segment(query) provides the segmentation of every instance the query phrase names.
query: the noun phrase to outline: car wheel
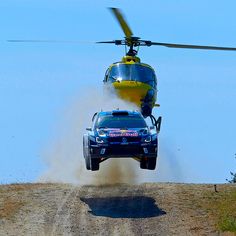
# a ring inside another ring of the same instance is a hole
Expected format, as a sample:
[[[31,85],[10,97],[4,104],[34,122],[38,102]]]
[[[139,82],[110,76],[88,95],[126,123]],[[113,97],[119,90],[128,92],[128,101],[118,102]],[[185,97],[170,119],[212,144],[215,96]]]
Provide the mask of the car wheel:
[[[85,139],[84,141],[85,138],[83,136],[83,154],[84,158],[86,158],[86,154],[85,145]]]
[[[89,158],[85,158],[85,162],[86,168],[87,170],[91,170]]]
[[[96,171],[99,170],[99,165],[100,163],[98,158],[91,158],[90,161],[91,159],[90,163],[90,167],[92,171]]]
[[[86,142],[84,137],[83,139],[83,153],[85,161],[86,169],[88,170],[92,169],[90,167],[90,161],[88,147],[86,147]]]
[[[147,169],[147,159],[146,161],[143,157],[140,161],[140,168],[143,169]]]
[[[153,158],[149,158],[147,162],[147,169],[151,170],[155,170],[156,166],[156,162],[157,158],[155,157],[151,157]]]

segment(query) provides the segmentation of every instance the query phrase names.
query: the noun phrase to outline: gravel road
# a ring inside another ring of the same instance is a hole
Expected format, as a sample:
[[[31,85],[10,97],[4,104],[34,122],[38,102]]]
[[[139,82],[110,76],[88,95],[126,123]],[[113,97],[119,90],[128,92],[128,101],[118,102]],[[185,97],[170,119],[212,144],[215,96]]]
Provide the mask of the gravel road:
[[[138,185],[118,185],[96,186],[84,186],[80,187],[76,186],[61,184],[42,184],[4,185],[0,186],[0,235],[108,235],[106,236],[115,235],[219,235],[216,230],[213,223],[209,218],[206,211],[198,208],[197,200],[202,198],[202,190],[207,191],[214,191],[213,185],[170,184],[166,183],[160,184],[149,183]]]

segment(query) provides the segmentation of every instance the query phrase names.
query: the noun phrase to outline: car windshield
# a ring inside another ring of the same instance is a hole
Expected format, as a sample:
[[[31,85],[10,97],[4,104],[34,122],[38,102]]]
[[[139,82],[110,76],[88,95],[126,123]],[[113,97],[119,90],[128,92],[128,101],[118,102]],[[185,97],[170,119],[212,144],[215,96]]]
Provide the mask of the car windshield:
[[[146,83],[152,86],[152,87],[156,87],[156,77],[153,70],[150,68],[141,64],[115,64],[111,69],[109,73],[108,80],[113,83],[113,82],[130,81],[134,81]]]
[[[147,127],[147,125],[143,118],[139,116],[115,116],[109,115],[111,116],[103,116],[99,117],[96,126],[96,128],[135,128],[143,128]]]

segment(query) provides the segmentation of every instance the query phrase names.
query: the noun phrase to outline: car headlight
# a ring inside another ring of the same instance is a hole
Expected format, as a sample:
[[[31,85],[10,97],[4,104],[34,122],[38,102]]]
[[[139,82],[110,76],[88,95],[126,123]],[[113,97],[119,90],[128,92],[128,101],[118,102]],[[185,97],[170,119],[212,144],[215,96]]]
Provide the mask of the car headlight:
[[[151,136],[148,136],[144,138],[144,142],[151,142],[152,138],[151,140]]]
[[[101,137],[106,137],[106,132],[103,130],[98,130],[98,135]]]
[[[104,139],[100,137],[96,137],[96,142],[101,144],[104,143],[105,143],[105,139]]]
[[[147,135],[149,130],[147,129],[149,128],[146,128],[142,129],[139,131],[141,135]]]

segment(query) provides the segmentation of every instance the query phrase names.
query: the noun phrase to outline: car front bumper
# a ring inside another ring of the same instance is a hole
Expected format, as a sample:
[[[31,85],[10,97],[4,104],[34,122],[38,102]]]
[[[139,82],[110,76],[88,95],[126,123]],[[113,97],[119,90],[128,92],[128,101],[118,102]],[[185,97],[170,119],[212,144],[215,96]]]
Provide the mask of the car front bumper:
[[[90,150],[91,158],[106,158],[115,157],[117,158],[122,157],[120,158],[127,157],[136,157],[140,158],[145,157],[157,157],[157,143],[145,143],[129,144],[123,145],[125,144],[116,144],[96,145],[90,145]]]

